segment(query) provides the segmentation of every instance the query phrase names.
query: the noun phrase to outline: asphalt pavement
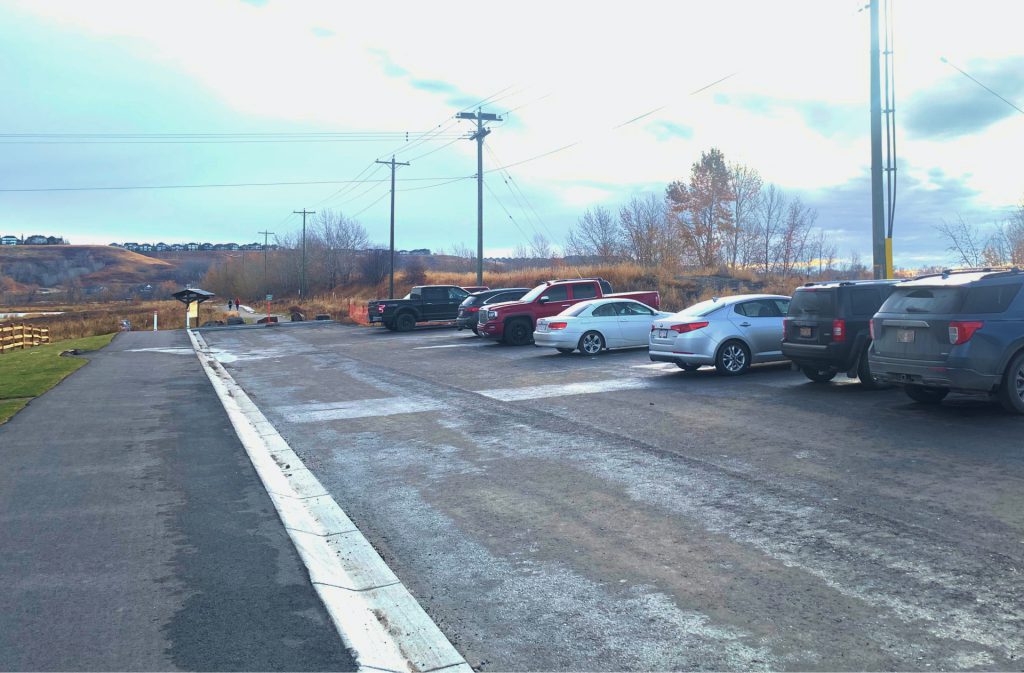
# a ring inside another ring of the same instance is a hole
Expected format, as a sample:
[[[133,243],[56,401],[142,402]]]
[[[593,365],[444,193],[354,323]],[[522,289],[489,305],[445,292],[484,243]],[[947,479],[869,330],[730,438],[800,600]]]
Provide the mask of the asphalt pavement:
[[[692,374],[649,360],[644,349],[591,356],[493,344],[447,328],[396,334],[379,329],[329,324],[208,332],[205,337],[218,358],[342,507],[471,665],[482,670],[1020,670],[1024,647],[1024,454],[1020,440],[1024,419],[1006,414],[990,401],[954,396],[936,408],[913,403],[898,390],[866,391],[842,377],[827,385],[813,384],[786,366],[757,366],[745,377],[725,378],[706,368]]]
[[[26,408],[0,430],[0,670],[355,670],[355,666],[312,588],[306,572],[183,331],[122,333],[106,349],[86,355],[91,362]]]

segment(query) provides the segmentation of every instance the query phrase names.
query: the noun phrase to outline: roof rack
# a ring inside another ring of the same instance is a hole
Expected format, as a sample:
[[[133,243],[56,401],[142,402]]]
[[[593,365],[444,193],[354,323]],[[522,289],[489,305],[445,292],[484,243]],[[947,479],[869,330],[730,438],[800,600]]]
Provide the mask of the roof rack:
[[[915,279],[920,279],[936,277],[946,278],[953,274],[970,273],[1020,273],[1021,269],[1015,265],[1011,267],[968,267],[952,269],[945,269],[940,272],[920,275],[915,277]]]
[[[850,286],[868,283],[874,283],[891,281],[892,282],[901,282],[907,279],[858,279],[854,280],[841,280],[819,281],[808,282],[802,285],[802,287],[808,287],[832,285],[841,286]]]
[[[598,277],[587,277],[583,278],[570,278],[554,279],[545,282],[548,284],[559,282],[586,281],[602,281],[605,279]]]

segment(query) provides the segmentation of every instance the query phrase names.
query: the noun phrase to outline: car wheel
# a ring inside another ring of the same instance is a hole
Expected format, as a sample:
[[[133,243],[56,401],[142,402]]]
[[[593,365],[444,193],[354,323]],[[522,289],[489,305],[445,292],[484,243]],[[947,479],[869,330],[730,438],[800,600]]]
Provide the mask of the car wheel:
[[[801,370],[810,381],[817,383],[825,383],[830,381],[836,376],[837,372],[831,369],[822,369],[815,367],[802,367]]]
[[[688,372],[692,372],[699,369],[700,365],[688,363],[676,362],[676,366],[681,369]]]
[[[410,313],[404,313],[396,317],[395,324],[397,332],[407,332],[412,330],[415,328],[416,320],[414,316]]]
[[[733,340],[725,343],[720,349],[716,357],[715,366],[719,374],[730,376],[739,375],[744,373],[749,369],[750,363],[750,351],[741,341]]]
[[[505,329],[505,337],[506,343],[515,346],[520,346],[528,344],[532,340],[531,327],[530,322],[525,319],[516,319],[506,324]]]
[[[477,336],[479,336],[479,331],[478,327],[475,326],[471,328],[473,333]]]
[[[1003,382],[998,391],[998,398],[1003,407],[1008,411],[1019,414],[1024,414],[1024,352],[1017,354],[1011,361],[1004,374]]]
[[[867,390],[878,390],[890,387],[890,386],[879,381],[871,374],[869,361],[868,350],[865,350],[862,354],[858,363],[857,374],[861,387]]]
[[[573,348],[567,348],[557,347],[556,349],[559,353],[564,354],[570,354],[574,352],[576,350]]]
[[[595,331],[588,331],[580,339],[578,347],[581,352],[587,355],[599,355],[606,345],[602,335]]]
[[[938,404],[948,395],[949,390],[945,388],[931,387],[916,385],[908,385],[903,388],[907,395],[913,400],[919,403],[933,405]]]

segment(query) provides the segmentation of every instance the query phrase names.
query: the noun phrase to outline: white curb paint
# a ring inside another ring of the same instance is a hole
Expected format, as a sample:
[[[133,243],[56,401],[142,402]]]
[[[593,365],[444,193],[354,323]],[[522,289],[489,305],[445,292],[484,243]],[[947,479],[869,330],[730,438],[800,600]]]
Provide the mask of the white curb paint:
[[[442,669],[460,673],[473,673],[468,664],[314,476],[215,357],[200,334],[188,330],[193,347],[251,461],[266,488],[289,535],[308,570],[312,582],[346,646],[352,651],[361,671],[391,671],[397,673],[425,673]]]

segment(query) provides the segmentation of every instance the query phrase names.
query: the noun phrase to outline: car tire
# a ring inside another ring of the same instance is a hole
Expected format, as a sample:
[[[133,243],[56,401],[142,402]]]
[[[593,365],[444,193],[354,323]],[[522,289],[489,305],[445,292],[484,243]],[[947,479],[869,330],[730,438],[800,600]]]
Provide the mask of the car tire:
[[[506,343],[513,346],[521,346],[529,344],[532,340],[532,333],[530,321],[526,319],[514,319],[506,324],[504,332]]]
[[[905,385],[904,390],[909,397],[916,402],[924,404],[935,405],[939,404],[949,394],[949,389],[916,385]]]
[[[880,382],[871,374],[869,358],[867,349],[865,349],[860,358],[857,369],[857,374],[861,387],[866,390],[879,390],[891,387],[886,384]]]
[[[556,350],[561,354],[570,354],[574,352],[576,350],[573,348],[567,348],[557,347]]]
[[[685,371],[690,372],[696,371],[699,369],[700,365],[688,363],[676,362],[676,366],[681,369]]]
[[[750,363],[750,352],[746,345],[737,340],[730,340],[721,346],[715,358],[715,367],[719,374],[727,376],[741,375],[749,369]]]
[[[998,389],[998,398],[1001,404],[1007,411],[1018,414],[1024,414],[1024,352],[1020,352],[1012,358],[1004,373],[1003,382]]]
[[[815,367],[805,367],[807,366],[801,368],[801,370],[806,377],[811,381],[817,383],[826,383],[832,380],[838,372],[830,368],[826,369],[822,369]]]
[[[397,332],[408,332],[414,330],[416,323],[416,319],[414,315],[410,313],[403,313],[395,318],[395,327]]]
[[[477,336],[479,336],[479,330],[477,326],[475,326],[471,328],[473,333]]]
[[[605,349],[605,341],[603,337],[599,332],[593,331],[589,331],[581,336],[578,346],[579,351],[586,355],[595,356],[600,354]]]

